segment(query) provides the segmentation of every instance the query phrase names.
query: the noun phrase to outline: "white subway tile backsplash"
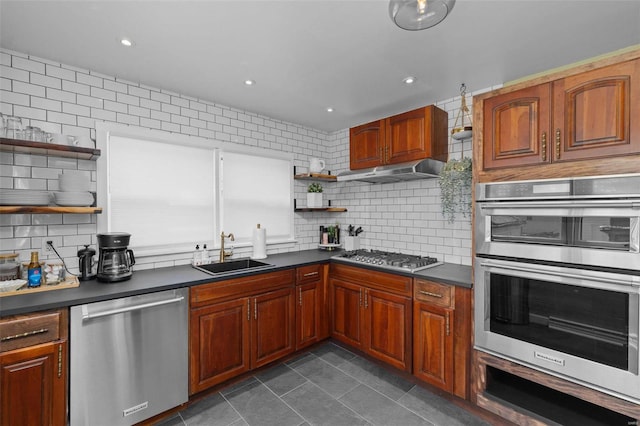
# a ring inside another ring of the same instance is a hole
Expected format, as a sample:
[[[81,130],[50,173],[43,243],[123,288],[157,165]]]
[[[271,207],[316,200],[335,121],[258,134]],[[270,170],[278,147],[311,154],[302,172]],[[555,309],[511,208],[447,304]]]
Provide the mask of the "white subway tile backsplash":
[[[103,78],[94,75],[90,75],[85,73],[78,72],[76,77],[76,81],[81,84],[83,84],[97,88],[103,88]]]
[[[324,158],[333,175],[349,168],[349,129],[329,134],[249,112],[226,107],[207,101],[65,65],[29,58],[23,54],[0,49],[2,84],[0,111],[11,113],[22,107],[32,115],[28,121],[63,133],[95,136],[95,121],[119,122],[144,127],[290,152],[295,155],[295,164],[302,168],[307,167],[309,156]],[[269,253],[315,248],[317,227],[336,221],[342,224],[354,223],[365,228],[364,247],[402,250],[414,253],[434,255],[449,262],[471,264],[471,228],[468,219],[458,219],[452,225],[443,219],[440,209],[439,188],[435,180],[380,185],[340,183],[324,187],[333,204],[348,207],[348,212],[335,217],[320,213],[295,214],[295,226],[298,244],[269,249]],[[11,231],[4,231],[2,242],[18,240],[14,228],[20,226],[46,226],[48,235],[55,239],[64,257],[76,262],[76,251],[83,244],[96,244],[97,220],[96,215],[0,215],[0,224]],[[57,174],[61,171],[83,170],[90,175],[95,190],[95,161],[67,159],[54,157],[44,164],[31,164],[36,158],[17,157],[17,162],[11,153],[0,153],[0,163],[15,167],[28,167],[25,176],[2,176],[0,182],[3,187],[12,187],[15,179],[46,182],[47,188],[54,190],[58,188]],[[179,254],[174,257],[158,256],[141,261],[140,269],[189,263],[190,254]],[[449,121],[452,126],[461,101],[459,97],[442,101],[437,104],[449,111]],[[471,156],[471,141],[455,142],[450,147],[450,152]],[[11,243],[27,256],[30,248],[40,248],[41,238],[33,236],[29,248],[26,241]],[[11,60],[21,57],[25,67],[38,67],[40,73],[11,66]],[[297,200],[304,197],[306,186],[295,182]],[[31,72],[38,83],[29,83]],[[20,81],[17,91],[12,85]],[[7,217],[16,217],[13,224]],[[48,111],[46,119],[41,114]]]
[[[90,93],[82,93],[88,95],[89,95],[93,97],[114,102],[116,101],[116,92],[109,90],[104,89],[97,87],[90,87]],[[89,86],[84,86],[87,87]]]

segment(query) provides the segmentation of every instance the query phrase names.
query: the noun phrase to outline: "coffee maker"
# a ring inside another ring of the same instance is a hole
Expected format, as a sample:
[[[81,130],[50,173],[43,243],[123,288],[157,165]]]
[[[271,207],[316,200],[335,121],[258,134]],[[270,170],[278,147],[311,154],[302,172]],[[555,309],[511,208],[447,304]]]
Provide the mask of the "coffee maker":
[[[111,232],[97,235],[99,251],[99,255],[97,275],[97,280],[105,282],[117,282],[130,279],[132,275],[132,267],[135,263],[135,258],[132,250],[127,248],[131,235],[127,233]]]

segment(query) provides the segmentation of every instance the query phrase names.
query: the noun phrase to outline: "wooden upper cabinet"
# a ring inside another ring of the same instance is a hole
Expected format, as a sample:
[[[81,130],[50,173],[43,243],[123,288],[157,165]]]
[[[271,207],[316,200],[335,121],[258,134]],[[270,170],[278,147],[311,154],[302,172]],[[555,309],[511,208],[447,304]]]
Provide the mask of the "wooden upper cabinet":
[[[484,141],[483,149],[485,169],[500,167],[511,167],[549,162],[549,130],[551,114],[550,104],[551,88],[550,84],[543,84],[496,96],[484,101]]]
[[[373,122],[364,124],[350,129],[350,168],[353,170],[374,167],[383,164],[384,160],[385,141],[386,133],[385,120],[378,120]]]
[[[553,161],[565,161],[621,155],[640,152],[640,58],[558,80],[553,83],[554,103],[554,146]]]
[[[448,113],[432,105],[373,122],[364,124],[350,129],[350,166],[351,170],[374,167],[387,164],[394,164],[427,158],[431,158],[446,161],[448,157],[447,130]]]
[[[547,78],[545,82],[516,90],[484,97],[480,96],[478,103],[474,102],[474,107],[481,105],[482,140],[482,170],[487,170],[556,163],[568,161],[608,158],[640,153],[640,59],[636,58],[597,68],[584,66],[585,71],[566,75],[555,80]],[[609,161],[608,166],[601,164],[582,164],[594,170],[591,174],[624,173]],[[569,171],[565,166],[559,165],[548,167],[550,177],[562,177],[564,171],[575,174],[576,170]]]

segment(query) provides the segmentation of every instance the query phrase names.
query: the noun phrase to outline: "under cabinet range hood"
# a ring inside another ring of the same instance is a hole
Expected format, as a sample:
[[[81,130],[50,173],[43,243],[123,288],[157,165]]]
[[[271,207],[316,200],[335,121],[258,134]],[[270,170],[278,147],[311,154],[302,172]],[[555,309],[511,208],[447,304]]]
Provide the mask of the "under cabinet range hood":
[[[373,183],[385,183],[424,179],[434,178],[438,177],[444,165],[444,162],[429,158],[420,160],[398,164],[379,166],[372,168],[348,171],[340,173],[337,178],[338,181],[359,181]]]

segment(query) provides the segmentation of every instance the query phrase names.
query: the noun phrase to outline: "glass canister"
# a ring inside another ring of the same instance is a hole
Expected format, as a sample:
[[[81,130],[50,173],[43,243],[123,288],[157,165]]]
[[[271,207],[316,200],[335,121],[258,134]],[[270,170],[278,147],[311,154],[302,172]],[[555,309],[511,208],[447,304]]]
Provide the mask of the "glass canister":
[[[31,141],[42,142],[44,133],[43,132],[40,128],[33,126],[27,126],[24,131],[25,139]]]
[[[0,137],[5,137],[6,135],[6,119],[4,115],[0,113]]]
[[[9,116],[6,119],[6,137],[13,139],[23,139],[23,129],[21,117]]]
[[[7,253],[5,254],[0,254],[0,281],[12,280],[20,278],[20,264],[18,261],[18,254],[14,253]]]

